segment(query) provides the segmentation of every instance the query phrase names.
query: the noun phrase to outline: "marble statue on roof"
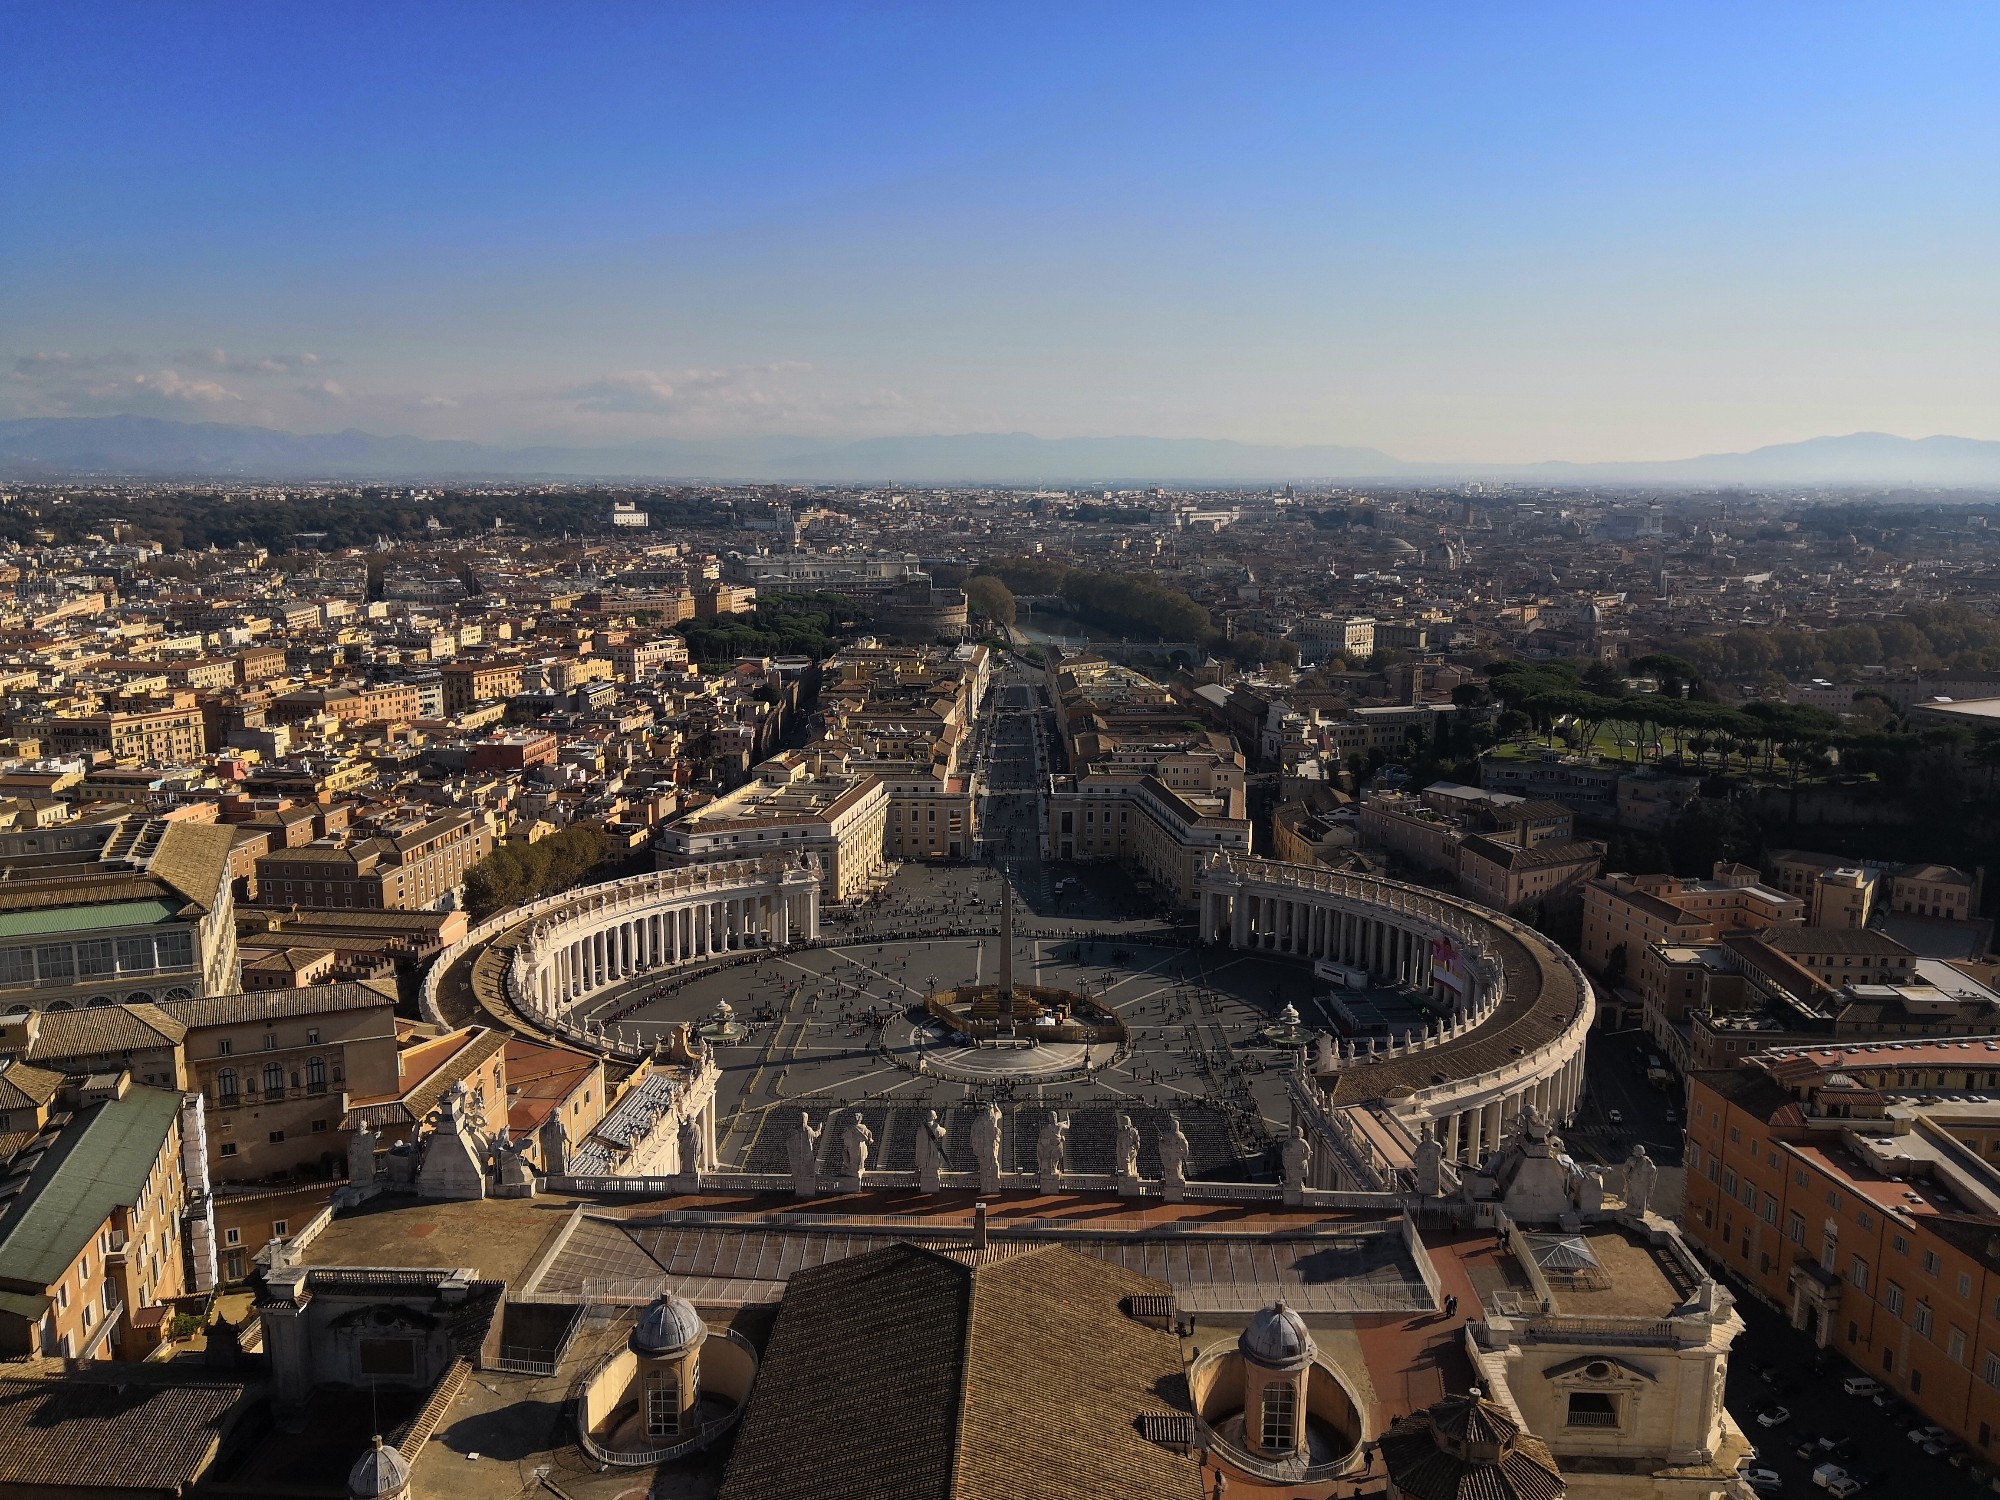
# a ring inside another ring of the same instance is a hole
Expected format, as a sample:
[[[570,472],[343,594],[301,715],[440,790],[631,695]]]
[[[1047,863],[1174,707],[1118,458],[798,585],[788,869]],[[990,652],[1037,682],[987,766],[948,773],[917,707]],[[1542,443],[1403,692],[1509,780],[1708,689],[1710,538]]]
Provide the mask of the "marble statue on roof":
[[[1160,1158],[1163,1195],[1169,1203],[1181,1201],[1184,1196],[1187,1177],[1187,1163],[1191,1147],[1176,1114],[1170,1114],[1158,1137],[1158,1150]]]
[[[794,1194],[803,1197],[813,1197],[817,1191],[817,1146],[825,1126],[813,1127],[807,1110],[799,1109],[796,1128],[787,1143],[788,1164],[793,1180]]]
[[[937,1193],[941,1188],[941,1175],[946,1165],[948,1140],[946,1128],[940,1121],[936,1109],[931,1109],[917,1131],[915,1143],[916,1170],[920,1189],[927,1193]]]
[[[1281,1148],[1284,1199],[1287,1204],[1295,1206],[1303,1202],[1312,1156],[1312,1148],[1300,1126],[1295,1125]]]
[[[1625,1166],[1625,1181],[1624,1194],[1627,1211],[1634,1215],[1643,1215],[1647,1212],[1659,1175],[1657,1164],[1652,1161],[1643,1144],[1636,1144]]]
[[[1046,1193],[1058,1192],[1069,1123],[1051,1110],[1046,1112],[1037,1134],[1036,1149],[1037,1169],[1041,1190]]]
[[[867,1159],[875,1138],[873,1132],[858,1113],[850,1112],[842,1119],[838,1137],[844,1181],[852,1191],[860,1187],[866,1168]]]
[[[976,1167],[979,1175],[979,1190],[983,1193],[998,1193],[1000,1184],[1001,1113],[996,1104],[990,1102],[974,1113],[971,1130],[971,1140]]]

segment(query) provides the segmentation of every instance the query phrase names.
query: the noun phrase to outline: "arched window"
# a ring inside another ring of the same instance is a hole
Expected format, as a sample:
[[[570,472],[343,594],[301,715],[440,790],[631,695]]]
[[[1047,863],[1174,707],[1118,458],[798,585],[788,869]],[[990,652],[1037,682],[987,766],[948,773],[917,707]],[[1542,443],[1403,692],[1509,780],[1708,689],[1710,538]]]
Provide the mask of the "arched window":
[[[285,1075],[282,1066],[271,1064],[264,1068],[264,1088],[267,1093],[283,1094],[285,1086]]]
[[[1296,1399],[1292,1385],[1275,1382],[1264,1389],[1261,1417],[1262,1448],[1268,1452],[1293,1450],[1296,1444]]]
[[[220,1069],[216,1076],[216,1085],[218,1097],[222,1102],[233,1102],[238,1095],[238,1075],[233,1068]]]
[[[326,1086],[326,1065],[322,1058],[316,1056],[308,1059],[305,1069],[306,1086],[313,1091],[323,1091]]]

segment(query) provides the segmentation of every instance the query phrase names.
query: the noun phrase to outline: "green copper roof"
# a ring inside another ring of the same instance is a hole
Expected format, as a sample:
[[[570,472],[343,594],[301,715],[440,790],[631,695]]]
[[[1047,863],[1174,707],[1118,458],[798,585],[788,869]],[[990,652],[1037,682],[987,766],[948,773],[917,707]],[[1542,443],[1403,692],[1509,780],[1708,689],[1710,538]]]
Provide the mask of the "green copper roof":
[[[25,1186],[0,1209],[0,1278],[46,1287],[60,1276],[116,1207],[133,1205],[181,1109],[181,1094],[171,1090],[135,1086],[125,1096],[83,1109],[36,1163]]]
[[[180,909],[178,905],[156,898],[143,900],[68,907],[52,907],[0,913],[0,941],[14,938],[156,924],[175,920]]]

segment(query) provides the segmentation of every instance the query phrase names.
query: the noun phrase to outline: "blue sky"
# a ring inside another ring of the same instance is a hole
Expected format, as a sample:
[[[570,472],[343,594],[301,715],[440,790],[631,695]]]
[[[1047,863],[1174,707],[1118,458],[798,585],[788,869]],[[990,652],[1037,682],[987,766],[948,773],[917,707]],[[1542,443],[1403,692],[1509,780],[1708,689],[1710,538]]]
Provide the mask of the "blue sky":
[[[136,411],[194,419],[520,441],[1017,430],[1361,444],[1437,460],[1662,458],[1859,429],[2000,436],[2000,7],[1969,5],[703,5],[53,5],[0,2],[0,416]]]

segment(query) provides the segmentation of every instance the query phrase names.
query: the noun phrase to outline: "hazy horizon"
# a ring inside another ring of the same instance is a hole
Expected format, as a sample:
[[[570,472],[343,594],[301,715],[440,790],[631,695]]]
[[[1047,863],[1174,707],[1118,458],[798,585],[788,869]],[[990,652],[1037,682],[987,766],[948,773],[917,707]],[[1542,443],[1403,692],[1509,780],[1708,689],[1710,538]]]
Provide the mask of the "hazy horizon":
[[[2000,440],[2000,202],[1990,188],[2000,108],[1986,82],[2000,15],[1982,8],[1689,7],[1647,15],[1565,4],[1505,15],[1472,5],[1390,13],[1359,7],[1008,9],[1004,15],[884,7],[748,6],[710,12],[449,7],[15,9],[5,17],[0,273],[0,418],[125,413],[320,433],[348,430],[519,447],[792,436],[824,442],[955,434],[1183,438],[1378,449],[1412,465],[1675,461],[1860,431]]]

